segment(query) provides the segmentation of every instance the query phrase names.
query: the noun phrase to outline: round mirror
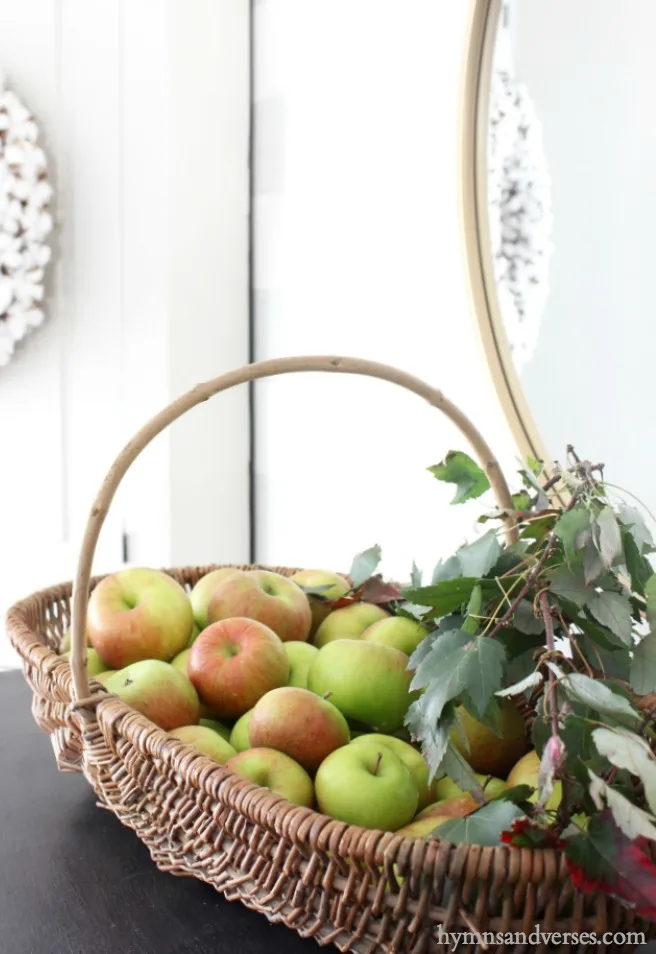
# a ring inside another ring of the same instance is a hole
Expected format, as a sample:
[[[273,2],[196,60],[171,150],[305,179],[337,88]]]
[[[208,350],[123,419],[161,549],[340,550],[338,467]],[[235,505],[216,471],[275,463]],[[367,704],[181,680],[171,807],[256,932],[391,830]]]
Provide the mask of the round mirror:
[[[656,5],[650,0],[576,0],[473,0],[464,96],[463,205],[469,271],[481,335],[499,394],[522,452],[551,461],[564,459],[568,443],[583,457],[605,464],[608,480],[631,490],[656,511],[656,482],[651,475],[656,453],[652,448],[653,399],[652,374],[654,223],[656,219],[656,126],[650,117],[656,69],[651,40],[656,24]]]

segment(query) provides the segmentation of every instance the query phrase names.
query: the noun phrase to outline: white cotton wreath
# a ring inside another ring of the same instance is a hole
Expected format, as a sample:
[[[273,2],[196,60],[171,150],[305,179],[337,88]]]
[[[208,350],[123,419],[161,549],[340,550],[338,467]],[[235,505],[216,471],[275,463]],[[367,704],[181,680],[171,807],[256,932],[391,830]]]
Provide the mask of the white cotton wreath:
[[[14,93],[7,89],[0,75],[0,366],[8,364],[18,342],[43,322],[44,270],[51,257],[51,248],[44,242],[53,229],[53,219],[50,211],[53,189],[47,177],[47,162],[45,154],[39,143],[39,132],[34,118]]]
[[[526,87],[512,75],[509,69],[496,67],[493,72],[491,86],[488,149],[488,206],[494,270],[501,314],[515,366],[519,372],[533,355],[548,294],[549,261],[554,249],[550,238],[552,223],[550,177],[542,141],[542,129]]]

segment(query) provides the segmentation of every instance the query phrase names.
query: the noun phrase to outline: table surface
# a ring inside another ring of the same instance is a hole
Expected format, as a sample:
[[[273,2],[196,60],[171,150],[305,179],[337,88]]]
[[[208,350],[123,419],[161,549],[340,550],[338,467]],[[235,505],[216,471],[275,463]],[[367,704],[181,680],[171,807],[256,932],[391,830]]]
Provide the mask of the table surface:
[[[158,871],[138,838],[109,812],[96,806],[94,793],[82,775],[58,773],[48,737],[35,725],[30,710],[31,694],[20,672],[0,672],[0,949],[3,954],[217,954],[317,954],[321,950],[314,940],[303,940],[283,925],[271,925],[264,917],[220,896],[212,888],[194,879],[175,877]]]

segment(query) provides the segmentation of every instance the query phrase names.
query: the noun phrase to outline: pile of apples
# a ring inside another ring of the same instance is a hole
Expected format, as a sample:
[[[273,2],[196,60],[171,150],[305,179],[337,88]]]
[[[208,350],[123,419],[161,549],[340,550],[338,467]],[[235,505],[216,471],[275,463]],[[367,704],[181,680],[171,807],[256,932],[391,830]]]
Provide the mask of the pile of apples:
[[[339,821],[424,838],[449,817],[465,816],[479,804],[448,779],[430,783],[428,765],[403,726],[406,713],[417,692],[410,689],[409,656],[428,634],[420,623],[370,602],[349,601],[350,583],[332,571],[300,571],[290,578],[268,570],[214,569],[199,580],[189,595],[173,578],[154,568],[129,568],[105,577],[90,594],[86,632],[89,675],[173,737],[236,773],[298,805],[311,807]],[[487,797],[498,795],[507,785],[536,784],[540,760],[527,748],[523,718],[509,701],[502,710],[501,738],[460,709],[460,733],[452,738],[477,774]],[[70,632],[62,642],[61,653],[70,656]]]

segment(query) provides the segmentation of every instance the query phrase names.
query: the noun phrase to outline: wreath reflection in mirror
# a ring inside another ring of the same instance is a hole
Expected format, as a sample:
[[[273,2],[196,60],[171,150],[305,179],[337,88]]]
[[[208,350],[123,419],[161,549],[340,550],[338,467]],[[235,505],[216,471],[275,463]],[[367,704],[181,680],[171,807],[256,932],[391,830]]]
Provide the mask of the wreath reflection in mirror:
[[[39,142],[39,130],[32,114],[6,85],[0,74],[0,366],[8,364],[18,342],[42,323],[45,317],[43,307],[45,269],[51,257],[51,248],[45,242],[54,227],[50,207],[54,191],[48,179],[46,156]]]
[[[542,142],[542,129],[526,86],[515,76],[510,37],[510,1],[504,0],[495,47],[491,81],[488,150],[488,208],[494,272],[501,316],[516,369],[519,374],[535,352],[548,293],[549,263],[553,249],[550,236],[552,225],[550,176]]]

